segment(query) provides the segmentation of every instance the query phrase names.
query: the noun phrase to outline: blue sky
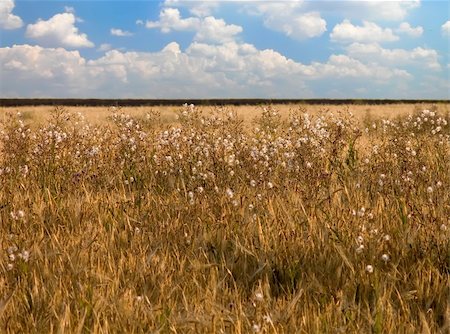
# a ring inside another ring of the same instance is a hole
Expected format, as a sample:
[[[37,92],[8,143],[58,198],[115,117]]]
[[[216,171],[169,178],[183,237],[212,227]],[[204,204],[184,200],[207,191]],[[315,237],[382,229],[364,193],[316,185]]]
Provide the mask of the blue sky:
[[[409,1],[307,1],[301,0],[279,1],[193,1],[175,0],[153,1],[72,1],[0,0],[0,97],[190,98],[385,98],[450,99],[450,2],[421,0]]]

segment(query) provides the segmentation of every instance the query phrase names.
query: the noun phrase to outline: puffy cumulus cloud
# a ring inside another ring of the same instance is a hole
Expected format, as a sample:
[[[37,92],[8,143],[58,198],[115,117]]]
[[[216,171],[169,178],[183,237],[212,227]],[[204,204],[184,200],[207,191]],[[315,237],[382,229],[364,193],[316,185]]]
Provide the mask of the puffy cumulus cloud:
[[[228,42],[234,40],[237,35],[243,31],[242,27],[232,24],[228,24],[222,19],[218,19],[212,16],[201,18],[196,17],[182,18],[178,9],[174,8],[165,8],[160,12],[159,21],[146,21],[146,27],[150,29],[159,28],[164,33],[168,33],[172,31],[195,31],[194,41],[202,41],[222,43]]]
[[[375,80],[379,82],[383,82],[387,80],[396,79],[410,79],[413,77],[405,70],[388,67],[372,63],[368,64],[362,62],[347,55],[331,55],[327,63],[314,63],[312,64],[320,78],[351,78]]]
[[[110,51],[106,52],[104,56],[94,60],[86,61],[78,52],[61,49],[43,48],[39,46],[18,45],[8,48],[0,48],[0,70],[4,79],[12,82],[1,92],[6,96],[73,96],[86,97],[90,96],[107,97],[164,97],[168,98],[226,96],[244,96],[252,90],[245,81],[245,71],[238,73],[229,70],[221,72],[210,72],[217,67],[216,61],[206,58],[201,54],[195,55],[180,51],[178,43],[171,43],[158,52],[150,53]],[[241,74],[244,78],[236,78]],[[210,46],[213,51],[215,46]]]
[[[75,8],[71,6],[64,6],[64,11],[67,13],[71,13],[75,15]],[[84,21],[83,19],[79,17],[75,17],[76,22],[81,23],[85,22]]]
[[[168,44],[162,49],[162,52],[170,52],[176,54],[180,54],[181,52],[180,45],[176,42],[172,42]]]
[[[173,30],[178,31],[192,31],[198,29],[200,22],[199,18],[194,18],[192,17],[184,19],[181,18],[181,15],[179,10],[175,8],[164,8],[160,13],[159,17],[159,21],[146,21],[146,27],[150,29],[158,28],[164,33],[168,33]]]
[[[263,0],[261,1],[255,1],[257,2],[250,1],[244,2],[244,10],[249,13],[255,15],[270,15],[268,14],[279,15],[286,14],[286,12],[296,12],[303,7],[304,1],[302,0],[280,1],[275,1]]]
[[[133,33],[116,28],[111,28],[110,31],[111,35],[121,37],[126,37],[133,36]]]
[[[272,30],[280,32],[293,39],[302,40],[321,36],[327,30],[326,26],[327,24],[318,11],[304,11],[304,0],[293,0],[280,2],[268,1],[250,2],[244,4],[244,10],[251,15],[261,16],[266,27]]]
[[[208,16],[201,21],[200,29],[198,29],[194,39],[198,41],[202,41],[221,42],[221,43],[226,42],[232,41],[235,37],[237,35],[243,31],[242,27],[233,24],[229,25],[222,19],[217,19],[211,16]]]
[[[15,6],[14,0],[1,0],[0,3],[0,29],[6,29],[8,30],[17,29],[23,26],[23,22],[21,18],[13,14],[12,13],[13,10]]]
[[[444,36],[450,36],[450,21],[448,21],[444,23],[441,27],[441,31]]]
[[[340,17],[351,19],[361,20],[363,18],[369,21],[404,21],[412,11],[420,7],[421,2],[417,0],[355,0],[351,1],[333,0],[329,0],[327,1],[305,1],[303,5],[305,10],[313,10],[321,12],[323,15],[330,14],[334,16],[338,13]]]
[[[301,40],[321,36],[327,29],[325,20],[320,13],[338,13],[344,17],[355,19],[365,18],[369,21],[378,21],[382,20],[401,21],[405,19],[411,11],[420,7],[420,0],[367,0],[345,1],[337,0],[325,1],[314,1],[294,0],[282,1],[262,0],[258,1],[226,0],[217,1],[213,0],[194,1],[184,0],[165,0],[163,5],[165,9],[186,8],[193,15],[199,18],[212,15],[219,7],[229,3],[234,4],[234,9],[252,15],[261,16],[264,26],[269,29],[280,32],[293,39]],[[421,27],[407,29],[403,24],[399,32],[415,37],[419,36]],[[396,40],[393,33],[385,38]]]
[[[357,0],[353,1],[331,0],[325,2],[321,1],[288,0],[284,1],[262,0],[257,1],[245,0],[204,0],[200,1],[182,0],[164,0],[164,7],[180,7],[187,8],[191,14],[199,17],[212,15],[221,5],[233,3],[239,8],[243,8],[246,12],[260,15],[269,16],[281,15],[285,16],[288,14],[298,15],[308,11],[329,11],[342,13],[345,16],[359,19],[363,17],[374,20],[386,20],[397,21],[404,20],[411,11],[420,7],[421,0]]]
[[[415,9],[420,7],[420,0],[394,0],[396,1],[388,0],[371,0],[367,1],[363,0],[358,1],[363,3],[363,6],[366,6],[370,16],[379,19],[389,20],[396,21],[404,20],[408,15],[411,10]]]
[[[40,46],[20,45],[15,45],[12,47],[0,48],[0,58],[2,61],[2,68],[8,70],[19,70],[18,75],[22,71],[35,73],[39,76],[45,78],[55,78],[63,76],[75,74],[76,70],[83,68],[86,63],[85,59],[81,57],[79,51],[71,51],[61,48],[44,48]],[[58,59],[59,61],[55,63],[53,59]]]
[[[340,42],[344,43],[353,42],[388,42],[397,41],[399,38],[393,32],[390,28],[383,28],[372,22],[363,21],[363,26],[356,26],[352,24],[349,20],[345,19],[344,21],[336,25],[333,29],[330,35],[331,40],[335,42]]]
[[[227,73],[240,78],[249,77],[257,77],[263,81],[269,78],[284,77],[288,74],[298,74],[302,72],[303,65],[299,64],[275,51],[270,49],[259,50],[250,44],[239,44],[232,42],[227,44],[213,46],[205,43],[193,43],[187,48],[186,53],[190,59],[199,61],[203,63],[207,71]]]
[[[169,7],[184,7],[188,8],[190,13],[196,16],[202,17],[209,16],[219,7],[221,2],[227,2],[223,0],[221,1],[211,0],[193,1],[179,0],[164,0],[164,6]]]
[[[411,50],[399,49],[388,49],[382,48],[379,44],[375,43],[366,44],[360,43],[354,43],[346,48],[348,55],[356,59],[388,65],[404,66],[413,64],[417,67],[423,67],[434,70],[440,70],[441,66],[438,60],[439,56],[437,50],[418,47]]]
[[[249,0],[203,0],[199,1],[185,0],[165,0],[163,4],[165,7],[178,8],[187,8],[192,15],[200,17],[211,16],[221,6],[229,4],[235,4],[235,6],[238,10],[242,9],[246,12],[254,15],[277,14],[285,14],[301,7],[305,0],[288,0],[284,1],[264,0],[255,1]]]
[[[60,48],[45,48],[38,46],[18,45],[0,49],[0,71],[5,81],[11,82],[2,93],[7,96],[37,97],[41,96],[62,97],[118,97],[172,98],[251,97],[314,97],[313,85],[332,82],[341,87],[344,82],[347,86],[356,81],[369,82],[371,86],[411,78],[407,71],[385,66],[364,62],[346,55],[332,55],[325,63],[315,62],[308,64],[303,64],[288,58],[276,51],[270,49],[260,50],[250,44],[231,42],[220,44],[208,44],[194,41],[184,52],[176,42],[172,42],[157,52],[130,52],[115,50],[110,50],[97,59],[87,60],[76,51],[70,51]]]
[[[213,46],[201,43],[193,43],[186,51],[187,55],[194,59],[202,60],[209,72],[226,72],[235,73],[241,75],[250,75],[257,76],[262,82],[274,79],[279,80],[283,78],[289,78],[293,81],[304,82],[331,78],[336,79],[362,78],[380,80],[387,80],[395,77],[410,78],[410,76],[405,70],[399,70],[372,64],[365,64],[360,61],[345,55],[332,55],[325,63],[317,62],[308,65],[296,62],[271,49],[259,50],[250,44],[240,44],[232,43],[221,45]]]
[[[406,22],[402,22],[399,27],[396,31],[398,33],[403,33],[408,35],[412,37],[418,37],[422,36],[424,30],[422,26],[413,27],[408,23]]]
[[[39,46],[19,45],[15,45],[12,47],[0,48],[0,70],[3,78],[9,83],[2,88],[2,95],[16,97],[31,96],[64,96],[68,94],[73,96],[79,93],[80,87],[84,85],[89,86],[89,77],[86,72],[86,60],[80,56],[79,51],[71,51],[61,48],[44,48]]]
[[[73,48],[94,47],[93,43],[89,41],[87,35],[83,33],[79,33],[78,29],[75,25],[76,18],[74,13],[65,13],[57,14],[48,20],[39,20],[34,24],[28,24],[26,31],[26,36],[38,41],[44,45],[54,47],[63,46]]]
[[[311,12],[295,15],[290,15],[288,12],[281,15],[275,15],[271,14],[267,16],[264,22],[267,27],[280,32],[291,38],[301,40],[320,36],[327,30],[326,25],[326,21],[322,18],[318,12]]]
[[[326,22],[319,13],[326,12],[339,13],[345,17],[357,19],[364,17],[369,20],[388,20],[397,21],[404,20],[412,10],[420,7],[420,0],[368,0],[344,1],[338,0],[324,1],[309,1],[299,0],[277,1],[266,0],[254,1],[224,0],[220,1],[210,0],[197,1],[177,0],[165,0],[163,6],[171,8],[180,7],[187,8],[191,14],[200,17],[211,15],[220,5],[233,3],[237,9],[251,15],[261,16],[264,24],[269,29],[280,32],[294,39],[301,40],[321,36],[326,30]],[[419,34],[420,28],[412,28],[408,30],[404,29],[401,31],[415,37]]]
[[[298,76],[290,77],[286,75],[293,71],[299,72],[299,65],[272,50],[258,51],[254,46],[232,42],[221,45],[213,45],[195,42],[183,52],[174,41],[158,52],[123,52],[116,50],[107,51],[102,57],[88,61],[81,57],[78,52],[24,45],[0,49],[0,70],[7,81],[9,77],[13,82],[3,93],[7,96],[47,96],[150,97],[182,98],[187,97],[214,97],[289,96],[295,96],[306,91],[299,91],[306,86]]]

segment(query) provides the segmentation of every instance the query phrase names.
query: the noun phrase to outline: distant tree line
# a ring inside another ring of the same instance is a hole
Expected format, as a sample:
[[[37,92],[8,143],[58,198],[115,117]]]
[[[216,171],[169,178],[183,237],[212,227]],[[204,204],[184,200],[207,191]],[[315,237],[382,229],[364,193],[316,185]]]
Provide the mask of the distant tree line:
[[[244,105],[283,104],[332,105],[378,105],[422,103],[449,103],[449,100],[432,100],[392,99],[75,99],[33,98],[27,99],[21,98],[0,98],[0,106],[7,107],[56,105],[61,106],[120,106],[124,107],[141,106],[166,106],[181,105],[185,103],[200,106],[233,105],[237,106]]]

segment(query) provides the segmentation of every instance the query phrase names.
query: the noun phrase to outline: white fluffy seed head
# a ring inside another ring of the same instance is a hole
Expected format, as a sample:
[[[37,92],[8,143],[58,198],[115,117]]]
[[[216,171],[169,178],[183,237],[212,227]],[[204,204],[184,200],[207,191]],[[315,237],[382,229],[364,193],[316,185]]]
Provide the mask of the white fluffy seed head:
[[[28,251],[24,250],[23,249],[22,253],[19,254],[19,256],[24,262],[28,262],[29,258],[30,255]]]
[[[253,324],[252,328],[253,332],[258,333],[262,330],[261,329],[260,325],[256,324]]]
[[[357,254],[361,254],[364,250],[364,245],[360,244],[362,245],[360,245],[356,248],[356,252]]]
[[[263,301],[264,298],[262,293],[260,292],[256,292],[255,295],[255,300],[260,302]]]

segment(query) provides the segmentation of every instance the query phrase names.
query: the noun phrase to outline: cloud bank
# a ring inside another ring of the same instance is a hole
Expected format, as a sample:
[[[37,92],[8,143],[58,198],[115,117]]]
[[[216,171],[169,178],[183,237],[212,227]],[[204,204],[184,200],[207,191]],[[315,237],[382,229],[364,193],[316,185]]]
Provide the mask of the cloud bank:
[[[87,35],[79,32],[78,28],[75,26],[76,18],[73,13],[65,12],[67,13],[56,14],[48,20],[39,20],[34,24],[28,24],[26,31],[26,36],[31,39],[35,40],[46,46],[55,47],[62,46],[72,48],[86,48],[94,47],[93,43],[89,41]]]

